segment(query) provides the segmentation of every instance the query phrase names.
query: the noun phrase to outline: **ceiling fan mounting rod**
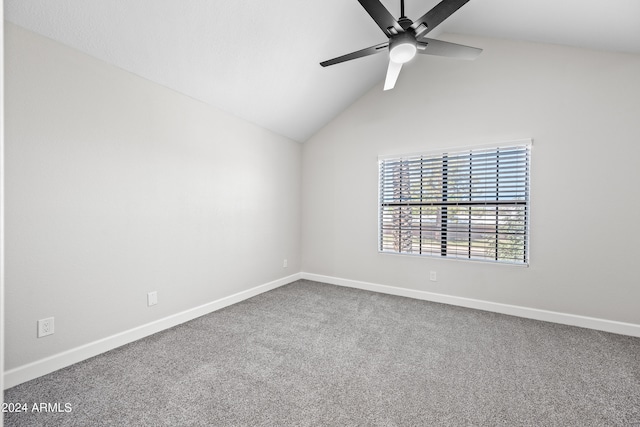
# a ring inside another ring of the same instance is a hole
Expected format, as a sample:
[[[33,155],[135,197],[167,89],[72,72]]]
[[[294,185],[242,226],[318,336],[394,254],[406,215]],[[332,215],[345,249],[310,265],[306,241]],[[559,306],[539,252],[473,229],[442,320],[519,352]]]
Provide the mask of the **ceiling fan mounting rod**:
[[[397,19],[397,23],[401,26],[404,31],[407,31],[412,33],[416,32],[411,28],[410,28],[413,23],[413,21],[405,16],[404,0],[400,0],[401,4],[400,3],[401,9],[401,14],[400,18]],[[397,35],[393,33],[392,31],[392,35]]]

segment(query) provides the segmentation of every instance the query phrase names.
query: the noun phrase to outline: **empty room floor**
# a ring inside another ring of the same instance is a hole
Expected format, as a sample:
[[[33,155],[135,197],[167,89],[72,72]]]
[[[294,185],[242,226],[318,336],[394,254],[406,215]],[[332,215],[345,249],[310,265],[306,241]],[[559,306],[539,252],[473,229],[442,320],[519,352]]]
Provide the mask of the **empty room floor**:
[[[403,426],[430,425],[530,425],[543,426],[640,425],[640,338],[620,335],[308,281],[300,280],[5,391],[5,402],[27,402],[29,412],[5,414],[6,426],[127,426],[324,425]],[[30,411],[33,403],[58,402],[61,412]]]

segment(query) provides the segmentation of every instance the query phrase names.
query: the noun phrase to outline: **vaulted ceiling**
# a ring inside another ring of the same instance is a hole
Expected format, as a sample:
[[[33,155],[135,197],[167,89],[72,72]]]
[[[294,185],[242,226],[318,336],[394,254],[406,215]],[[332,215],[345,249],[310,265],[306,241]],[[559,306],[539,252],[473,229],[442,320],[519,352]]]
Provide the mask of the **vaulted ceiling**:
[[[298,141],[304,141],[375,85],[381,86],[386,70],[387,54],[375,55],[325,68],[318,66],[321,61],[385,41],[386,37],[356,0],[236,0],[232,1],[212,0],[5,0],[5,19],[136,74]],[[471,0],[429,36],[446,38],[445,32],[567,45],[640,54],[640,0],[585,1],[581,0]],[[406,16],[416,18],[437,4],[439,0],[406,0]],[[381,0],[394,16],[400,16],[400,0]],[[415,60],[430,60],[427,56]]]

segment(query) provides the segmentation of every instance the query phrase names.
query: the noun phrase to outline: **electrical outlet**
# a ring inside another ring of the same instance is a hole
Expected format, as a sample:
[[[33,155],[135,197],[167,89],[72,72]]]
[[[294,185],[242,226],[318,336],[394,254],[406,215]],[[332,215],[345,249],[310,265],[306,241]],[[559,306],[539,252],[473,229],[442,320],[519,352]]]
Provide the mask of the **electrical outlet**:
[[[283,268],[287,268],[288,266],[288,260],[286,259],[284,259],[283,264]]]
[[[152,291],[154,292],[150,292],[147,294],[147,298],[148,306],[152,306],[158,304],[157,291]]]
[[[54,333],[54,316],[49,318],[41,319],[37,321],[38,330],[37,333],[37,337],[40,338]]]
[[[433,282],[437,281],[437,276],[436,271],[430,271],[430,281],[434,281]]]

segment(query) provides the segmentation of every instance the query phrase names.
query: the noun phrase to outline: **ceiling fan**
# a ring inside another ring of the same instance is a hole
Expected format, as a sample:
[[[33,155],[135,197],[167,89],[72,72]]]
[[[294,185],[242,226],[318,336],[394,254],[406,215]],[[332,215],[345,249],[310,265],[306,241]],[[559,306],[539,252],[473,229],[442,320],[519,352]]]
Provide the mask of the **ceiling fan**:
[[[377,0],[358,0],[389,39],[388,41],[326,61],[319,63],[324,67],[381,52],[388,48],[389,54],[389,63],[385,81],[384,90],[388,90],[394,87],[403,64],[413,59],[416,53],[443,56],[470,60],[474,59],[481,53],[482,49],[426,38],[425,36],[470,0],[443,0],[414,22],[404,15],[404,0],[401,0],[401,17],[396,20],[384,6]]]

